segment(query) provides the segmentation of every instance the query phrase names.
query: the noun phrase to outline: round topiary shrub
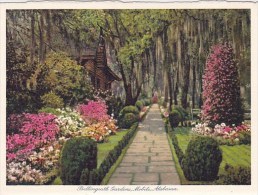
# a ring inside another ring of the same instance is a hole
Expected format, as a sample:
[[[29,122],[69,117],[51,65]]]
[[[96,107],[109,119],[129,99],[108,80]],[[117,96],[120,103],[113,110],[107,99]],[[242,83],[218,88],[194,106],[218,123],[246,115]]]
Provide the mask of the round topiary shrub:
[[[138,121],[138,118],[135,114],[131,113],[126,113],[122,119],[121,120],[120,124],[121,128],[130,128],[134,123]]]
[[[216,179],[218,174],[220,164],[222,160],[222,153],[219,147],[219,145],[217,141],[210,137],[196,137],[189,142],[189,143],[183,159],[182,162],[182,168],[185,176],[188,180],[193,181],[212,181]]]
[[[138,100],[139,101],[136,101],[135,105],[138,109],[140,112],[144,106],[144,103],[142,101]]]
[[[127,106],[123,108],[120,112],[119,116],[122,117],[127,113],[132,113],[136,115],[139,115],[139,111],[137,107],[135,106]]]
[[[63,184],[68,185],[79,185],[80,183],[81,175],[83,171],[84,170],[88,169],[89,171],[96,168],[97,164],[97,144],[93,140],[83,137],[76,137],[67,141],[64,146],[62,151],[61,158],[61,177]]]
[[[176,110],[172,110],[170,114],[169,115],[169,119],[171,127],[175,128],[176,127],[178,126],[180,121],[181,121],[180,113]]]

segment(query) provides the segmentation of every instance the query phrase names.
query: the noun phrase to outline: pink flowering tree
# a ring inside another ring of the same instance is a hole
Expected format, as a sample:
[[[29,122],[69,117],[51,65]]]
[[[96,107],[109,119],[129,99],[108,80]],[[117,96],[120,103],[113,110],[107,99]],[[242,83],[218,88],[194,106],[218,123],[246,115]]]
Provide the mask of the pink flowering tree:
[[[225,43],[226,44],[219,44],[212,47],[211,52],[207,60],[205,72],[203,78],[203,103],[202,112],[201,116],[203,121],[207,122],[213,126],[216,124],[226,123],[228,125],[236,125],[240,124],[243,120],[243,113],[242,104],[240,96],[240,85],[237,66],[233,54],[233,49],[229,44]]]
[[[84,119],[87,124],[92,124],[100,122],[104,122],[110,119],[109,115],[107,113],[108,111],[107,106],[104,101],[97,100],[99,101],[89,101],[88,104],[82,104],[78,106],[78,110],[80,114],[81,114],[83,119]]]

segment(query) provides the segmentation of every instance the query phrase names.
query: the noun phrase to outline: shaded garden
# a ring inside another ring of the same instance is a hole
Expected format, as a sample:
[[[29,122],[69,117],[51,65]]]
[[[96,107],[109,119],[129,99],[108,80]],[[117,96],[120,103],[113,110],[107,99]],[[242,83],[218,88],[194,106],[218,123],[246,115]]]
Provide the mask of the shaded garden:
[[[7,113],[6,140],[7,184],[75,184],[94,185],[105,184],[137,131],[138,123],[144,118],[152,104],[159,104],[162,115],[182,184],[250,184],[251,148],[251,132],[250,117],[245,117],[245,112],[250,111],[250,10],[7,10],[7,54],[6,58],[7,74]],[[111,90],[101,90],[98,84],[98,73],[96,69],[102,67],[97,64],[92,73],[88,73],[86,65],[81,63],[82,57],[93,48],[97,51],[100,44],[105,44],[104,60],[122,81],[112,83]],[[237,150],[239,157],[235,158]],[[195,116],[194,110],[199,111]]]

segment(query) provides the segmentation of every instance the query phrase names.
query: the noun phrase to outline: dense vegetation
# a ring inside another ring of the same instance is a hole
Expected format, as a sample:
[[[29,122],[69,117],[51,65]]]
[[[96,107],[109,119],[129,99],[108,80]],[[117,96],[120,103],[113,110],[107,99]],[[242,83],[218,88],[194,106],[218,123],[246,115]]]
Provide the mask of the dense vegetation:
[[[120,87],[114,92],[123,96],[126,105],[134,105],[140,94],[151,94],[155,90],[159,91],[165,102],[169,102],[171,108],[172,102],[176,105],[180,103],[184,107],[200,107],[202,103],[201,93],[202,89],[202,77],[210,47],[215,44],[226,41],[231,42],[235,58],[238,62],[237,66],[241,73],[240,82],[242,94],[245,104],[250,106],[250,52],[250,10],[181,10],[176,10],[11,10],[7,11],[7,88],[8,112],[34,111],[45,104],[40,97],[52,92],[63,99],[64,104],[74,104],[92,94],[86,74],[76,64],[75,60],[79,59],[89,47],[95,47],[101,27],[103,31],[107,46],[108,60],[122,79]],[[65,72],[57,72],[61,68],[65,68]]]

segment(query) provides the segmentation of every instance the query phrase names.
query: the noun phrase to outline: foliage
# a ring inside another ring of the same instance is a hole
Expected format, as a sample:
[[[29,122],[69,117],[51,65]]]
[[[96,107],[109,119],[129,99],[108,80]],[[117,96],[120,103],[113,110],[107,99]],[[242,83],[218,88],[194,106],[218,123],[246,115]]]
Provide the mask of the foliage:
[[[92,124],[100,122],[104,122],[109,120],[109,117],[107,113],[107,107],[105,103],[106,102],[100,101],[89,101],[88,104],[82,104],[78,106],[78,111],[82,116],[82,117],[85,121],[88,124]]]
[[[176,106],[175,105],[174,110],[177,110],[179,112],[181,120],[180,122],[182,122],[186,120],[188,116],[188,112],[182,107],[180,106]]]
[[[26,52],[19,52],[19,46],[15,45],[15,42],[9,41],[6,46],[6,79],[7,89],[6,93],[7,101],[7,115],[14,113],[20,113],[30,111],[34,111],[38,106],[37,105],[39,103],[34,100],[38,99],[34,96],[38,95],[30,91],[26,87],[26,79],[30,77],[33,73],[35,71],[35,67],[27,63],[26,62],[27,55]]]
[[[225,43],[226,44],[219,44],[212,47],[212,50],[207,60],[206,66],[205,73],[203,77],[203,101],[204,103],[202,109],[202,120],[209,123],[213,125],[223,123],[223,122],[230,125],[234,124],[237,125],[241,124],[243,120],[243,111],[242,104],[240,96],[240,86],[237,66],[235,61],[233,57],[233,49],[229,44]]]
[[[143,100],[144,102],[145,107],[146,106],[150,106],[151,104],[151,100],[149,99],[145,99]]]
[[[38,113],[49,113],[57,116],[61,115],[61,111],[57,109],[50,107],[44,107],[40,109],[39,108]]]
[[[180,121],[181,121],[180,113],[176,110],[172,110],[170,114],[169,112],[169,119],[171,127],[175,128],[176,127],[178,126]]]
[[[132,113],[126,113],[124,116],[119,122],[121,128],[130,128],[132,125],[133,124],[139,120],[139,117]]]
[[[143,101],[137,100],[139,101],[136,101],[135,105],[138,109],[140,112],[144,106],[144,105]]]
[[[59,130],[57,123],[55,122],[56,116],[49,114],[43,113],[37,114],[33,114],[25,113],[21,118],[22,122],[19,122],[20,117],[17,117],[18,123],[16,124],[21,124],[17,134],[9,135],[7,137],[7,160],[20,159],[26,159],[29,154],[34,150],[51,141],[55,140]],[[16,121],[11,121],[14,123]]]
[[[45,64],[41,69],[41,75],[38,76],[41,77],[42,81],[41,86],[47,90],[45,91],[51,91],[59,96],[64,99],[64,101],[66,104],[70,102],[75,95],[75,91],[80,88],[84,85],[86,86],[90,84],[86,82],[88,80],[84,78],[82,69],[80,65],[78,65],[76,61],[70,59],[67,55],[67,54],[60,52],[59,53],[55,52],[50,52],[47,56]]]
[[[77,137],[71,139],[66,142],[63,148],[61,156],[61,178],[64,185],[72,185],[70,184],[76,185],[80,184],[80,179],[82,171],[86,168],[90,170],[95,169],[97,165],[97,147],[96,142],[87,138],[81,137]]]
[[[63,99],[54,93],[52,92],[48,92],[50,93],[44,94],[45,95],[41,96],[41,100],[44,107],[57,108],[62,108],[64,106],[64,102]]]
[[[119,114],[119,118],[123,118],[123,116],[127,113],[132,113],[136,115],[139,115],[139,109],[138,111],[137,107],[133,106],[127,106],[125,107],[121,110]]]
[[[239,134],[239,143],[242,144],[251,144],[251,132],[245,131],[241,132]]]
[[[219,147],[219,145],[213,138],[207,137],[196,137],[189,142],[188,146],[183,159],[182,162],[182,168],[185,176],[188,180],[193,181],[211,181],[216,179],[217,177],[221,161],[222,161],[222,153]]]
[[[229,185],[251,185],[251,168],[249,167],[244,167],[240,166],[234,167],[227,164],[226,163],[225,170],[226,173],[221,176],[219,182],[218,180],[218,184]]]

